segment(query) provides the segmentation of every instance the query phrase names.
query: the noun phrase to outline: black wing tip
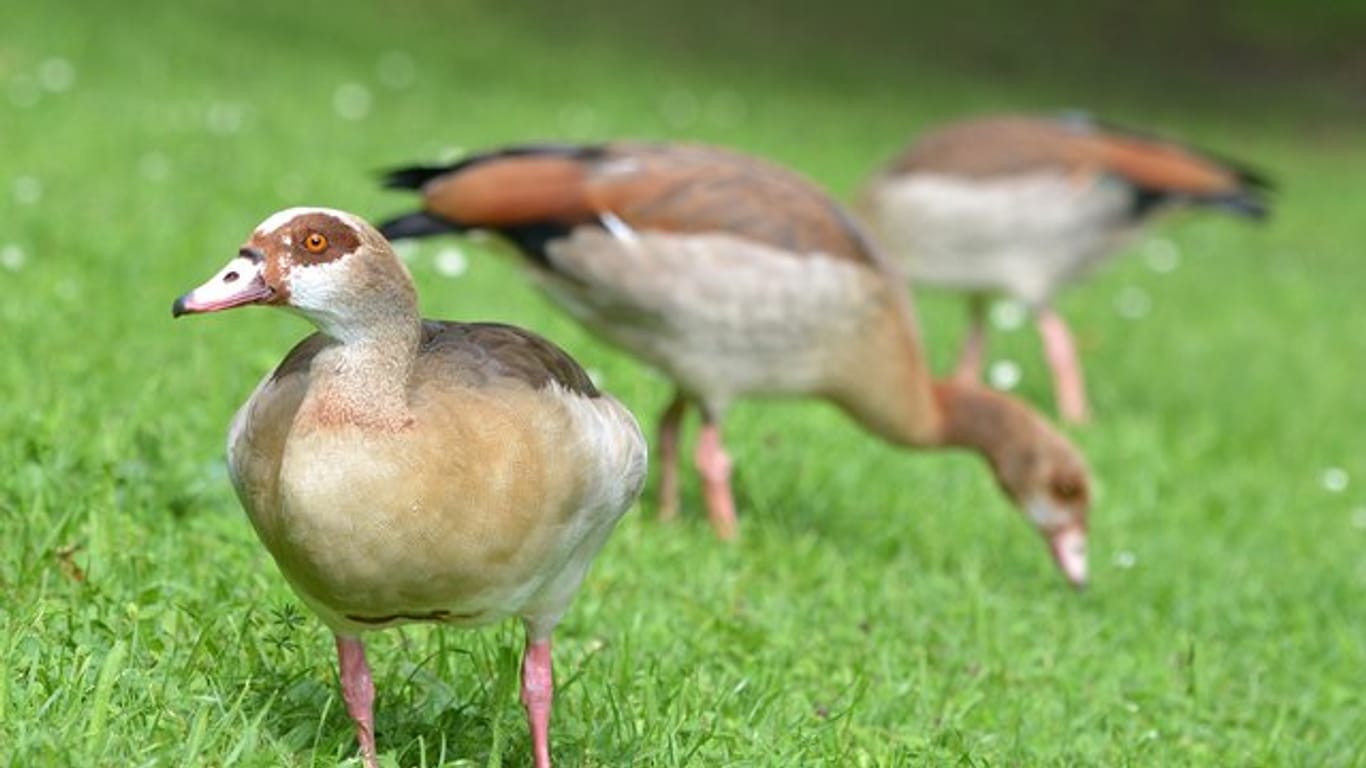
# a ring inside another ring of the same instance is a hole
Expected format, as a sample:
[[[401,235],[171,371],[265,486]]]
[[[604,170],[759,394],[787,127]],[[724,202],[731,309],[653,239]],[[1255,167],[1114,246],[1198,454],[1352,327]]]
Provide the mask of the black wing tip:
[[[1098,117],[1083,110],[1073,110],[1063,111],[1057,118],[1063,123],[1130,137],[1136,139],[1181,147],[1224,167],[1235,176],[1242,188],[1254,193],[1267,193],[1275,191],[1278,185],[1272,176],[1255,166],[1201,146],[1177,140],[1158,132],[1139,128],[1127,124]],[[1264,201],[1253,201],[1250,207],[1259,207],[1265,216],[1266,208]]]
[[[1256,195],[1243,194],[1229,196],[1211,201],[1216,205],[1236,215],[1259,222],[1267,221],[1271,214],[1271,209],[1268,201]]]
[[[432,179],[444,174],[449,171],[450,167],[440,166],[429,166],[416,165],[398,168],[381,172],[382,185],[389,189],[419,189]]]
[[[1261,170],[1235,161],[1223,161],[1232,168],[1237,175],[1239,182],[1248,189],[1261,193],[1269,193],[1277,190],[1278,185],[1274,178]]]
[[[460,227],[453,223],[424,212],[414,212],[389,219],[378,225],[377,229],[386,239],[392,241],[417,238],[460,231]]]

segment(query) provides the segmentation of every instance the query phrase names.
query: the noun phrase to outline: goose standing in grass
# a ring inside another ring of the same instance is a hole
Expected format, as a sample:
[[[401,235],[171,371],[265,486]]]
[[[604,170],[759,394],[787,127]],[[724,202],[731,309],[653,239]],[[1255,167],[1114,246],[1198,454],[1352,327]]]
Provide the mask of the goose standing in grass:
[[[1082,372],[1071,331],[1051,305],[1058,291],[1120,248],[1154,212],[1175,206],[1218,207],[1256,220],[1266,216],[1269,181],[1246,167],[1182,145],[1099,124],[1079,115],[1055,119],[1000,115],[946,125],[915,142],[874,175],[861,196],[860,205],[876,238],[902,264],[914,284],[940,286],[969,293],[970,326],[957,369],[959,377],[978,379],[985,352],[984,296],[1002,293],[1032,308],[1053,377],[1057,407],[1065,422],[1086,422],[1089,411]]]
[[[789,171],[741,154],[705,146],[619,143],[593,146],[521,146],[480,154],[448,166],[406,168],[389,174],[389,186],[421,190],[424,210],[387,221],[380,229],[392,239],[481,229],[498,232],[519,246],[544,292],[597,335],[661,370],[677,388],[659,423],[660,516],[669,519],[678,508],[677,460],[680,422],[689,406],[698,406],[703,421],[695,456],[711,523],[722,539],[737,535],[735,511],[721,429],[726,409],[747,395],[812,396],[831,400],[873,433],[896,444],[920,448],[964,447],[986,457],[1002,487],[1047,539],[1058,564],[1075,585],[1085,582],[1084,535],[1091,483],[1084,461],[1067,440],[1021,402],[965,381],[932,382],[911,308],[901,284],[840,207],[811,183]]]
[[[628,410],[597,390],[581,368],[559,348],[526,331],[503,325],[423,321],[410,275],[379,232],[354,215],[328,209],[289,209],[265,219],[223,271],[174,302],[173,315],[210,312],[258,303],[300,312],[320,330],[297,345],[254,392],[233,420],[228,441],[229,466],[236,491],[256,531],[294,590],[335,633],[343,694],[367,767],[377,766],[372,713],[373,685],[361,633],[415,621],[471,626],[519,616],[527,629],[521,686],[538,768],[549,766],[548,728],[552,694],[551,635],[599,548],[640,490],[646,463],[646,443]]]

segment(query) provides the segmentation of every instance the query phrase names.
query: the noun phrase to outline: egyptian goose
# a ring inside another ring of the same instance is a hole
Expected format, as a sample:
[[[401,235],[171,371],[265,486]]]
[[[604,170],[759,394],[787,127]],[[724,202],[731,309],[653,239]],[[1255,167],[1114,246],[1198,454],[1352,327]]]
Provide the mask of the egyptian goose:
[[[259,304],[293,309],[320,330],[296,345],[239,410],[229,430],[228,453],[232,482],[256,532],[297,594],[335,632],[343,693],[367,767],[377,767],[372,714],[373,686],[360,634],[411,622],[435,622],[468,628],[516,615],[526,626],[522,687],[537,767],[549,766],[548,729],[552,691],[550,636],[613,525],[639,494],[646,465],[646,444],[630,412],[599,391],[579,366],[559,348],[527,331],[504,325],[421,320],[411,276],[381,235],[357,216],[335,210],[296,207],[265,219],[227,267],[173,304],[174,316]]]
[[[659,423],[660,516],[673,517],[678,505],[677,457],[680,422],[690,403],[699,406],[703,420],[695,457],[711,522],[722,539],[737,534],[729,462],[721,437],[722,418],[734,399],[752,395],[816,396],[833,401],[869,430],[889,441],[910,447],[967,447],[987,457],[1002,487],[1046,536],[1066,577],[1078,585],[1085,581],[1084,529],[1091,488],[1083,459],[1063,437],[1020,402],[970,383],[931,380],[912,311],[901,284],[840,207],[810,182],[783,169],[743,155],[705,146],[620,143],[596,146],[522,146],[478,155],[449,166],[404,168],[388,175],[389,186],[422,190],[424,209],[381,225],[387,236],[397,238],[480,229],[499,232],[520,247],[543,291],[597,335],[661,370],[677,388]]]
[[[940,286],[969,293],[970,327],[956,373],[975,380],[980,374],[985,345],[984,296],[995,292],[1009,296],[1033,310],[1054,382],[1056,403],[1064,421],[1084,423],[1090,414],[1072,333],[1051,304],[1060,288],[1121,247],[1154,212],[1177,205],[1218,207],[1256,220],[1267,215],[1269,181],[1244,166],[1181,145],[1106,126],[1077,115],[1057,119],[999,115],[954,123],[928,133],[872,176],[858,203],[877,239],[917,285]]]

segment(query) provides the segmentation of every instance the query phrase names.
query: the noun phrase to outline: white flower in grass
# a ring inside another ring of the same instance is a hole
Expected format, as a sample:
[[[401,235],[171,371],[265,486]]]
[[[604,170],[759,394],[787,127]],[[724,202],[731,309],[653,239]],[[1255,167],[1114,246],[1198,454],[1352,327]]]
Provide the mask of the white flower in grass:
[[[72,277],[58,282],[55,287],[55,292],[58,297],[67,302],[75,302],[81,298],[83,291],[81,283]]]
[[[1146,243],[1143,248],[1144,261],[1150,270],[1159,274],[1168,274],[1175,270],[1179,265],[1181,257],[1180,249],[1175,242],[1165,238],[1153,238]]]
[[[412,262],[418,252],[419,246],[415,241],[409,240],[399,240],[401,241],[391,242],[391,246],[398,257],[406,263]]]
[[[1114,561],[1115,565],[1122,569],[1131,569],[1136,565],[1137,559],[1135,553],[1128,551],[1121,551],[1115,554]]]
[[[333,97],[333,106],[336,113],[344,119],[354,121],[362,120],[369,114],[372,104],[372,97],[369,89],[358,83],[344,83],[335,90]]]
[[[1340,467],[1328,467],[1323,470],[1321,476],[1321,483],[1324,489],[1331,493],[1340,493],[1346,490],[1349,484],[1350,479],[1346,470]]]
[[[205,124],[208,130],[212,133],[225,136],[238,133],[242,128],[244,121],[244,109],[242,105],[232,102],[221,101],[212,103],[205,114]]]
[[[22,205],[30,205],[35,204],[41,200],[43,192],[43,185],[38,178],[31,176],[20,176],[13,181],[13,195],[16,202]]]
[[[598,112],[592,107],[582,104],[570,104],[564,106],[559,113],[559,123],[563,132],[572,137],[582,137],[594,132],[600,122]]]
[[[151,151],[143,154],[138,160],[138,172],[146,180],[159,182],[165,180],[170,174],[170,162],[163,153],[156,151]]]
[[[1366,530],[1366,506],[1362,506],[1354,509],[1351,518],[1352,525],[1357,529]]]
[[[1028,313],[1024,305],[1016,301],[1010,300],[1000,300],[993,303],[990,308],[989,317],[992,326],[996,329],[1002,331],[1016,331],[1025,324]]]
[[[1020,366],[1012,360],[999,360],[992,363],[988,372],[988,379],[992,387],[998,390],[1005,391],[1013,390],[1018,385],[1022,378],[1022,372]]]
[[[21,247],[15,244],[9,244],[0,249],[0,265],[9,271],[16,272],[23,268],[26,262],[27,258],[25,253]]]
[[[57,93],[69,90],[74,86],[76,74],[75,66],[68,60],[61,57],[50,57],[42,62],[38,71],[38,77],[43,87],[50,92]]]
[[[436,271],[444,277],[453,278],[460,277],[468,271],[468,261],[464,252],[459,246],[449,245],[442,248],[435,256],[434,263]]]
[[[417,68],[413,57],[405,51],[395,50],[385,53],[380,57],[377,67],[377,73],[380,83],[389,88],[396,90],[405,89],[411,86],[417,78]]]
[[[1114,305],[1117,312],[1120,316],[1130,320],[1138,320],[1148,315],[1152,307],[1152,301],[1148,293],[1143,289],[1137,286],[1130,285],[1121,289],[1114,299]]]

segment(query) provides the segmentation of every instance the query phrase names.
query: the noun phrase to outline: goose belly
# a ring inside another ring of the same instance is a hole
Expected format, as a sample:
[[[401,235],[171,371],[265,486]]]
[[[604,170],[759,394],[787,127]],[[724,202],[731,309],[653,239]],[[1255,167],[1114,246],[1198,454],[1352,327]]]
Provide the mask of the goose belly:
[[[517,468],[495,453],[483,461],[457,452],[441,461],[438,471],[415,471],[432,465],[432,458],[394,447],[391,441],[324,433],[293,438],[282,463],[274,525],[256,527],[290,584],[328,623],[337,628],[370,628],[423,620],[469,625],[491,622],[517,612],[542,585],[546,575],[540,567],[555,560],[554,545],[537,523],[558,516],[572,500],[536,501],[524,486],[536,478],[517,475]]]
[[[1103,176],[1074,177],[1059,173],[1042,173],[995,179],[964,179],[932,174],[919,174],[880,181],[865,199],[874,231],[916,283],[963,290],[1003,292],[1033,304],[1048,300],[1059,285],[1079,275],[1110,252],[1133,227],[1133,190],[1122,182]]]
[[[542,287],[550,297],[595,334],[656,367],[688,391],[716,404],[747,394],[810,394],[829,383],[839,341],[863,320],[872,278],[868,267],[816,254],[793,254],[774,247],[724,235],[681,235],[641,232],[625,237],[584,227],[547,248],[555,272],[543,276]]]

